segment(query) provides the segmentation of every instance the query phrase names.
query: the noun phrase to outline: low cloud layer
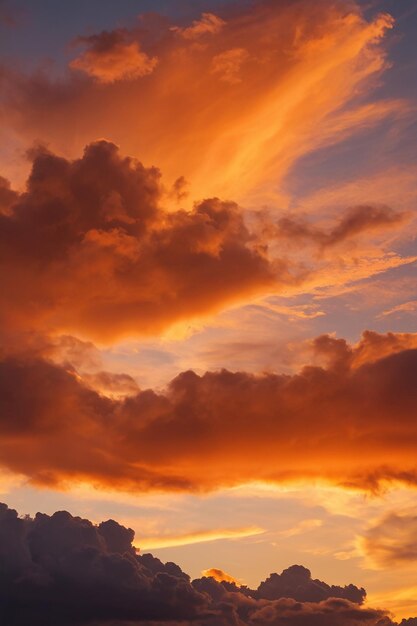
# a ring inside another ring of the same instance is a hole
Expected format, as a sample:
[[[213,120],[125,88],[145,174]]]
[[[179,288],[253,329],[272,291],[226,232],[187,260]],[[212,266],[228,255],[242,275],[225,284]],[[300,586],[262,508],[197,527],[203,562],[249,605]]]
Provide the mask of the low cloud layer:
[[[90,380],[84,382],[72,366],[56,364],[36,354],[8,355],[0,362],[0,463],[13,472],[27,476],[33,483],[52,486],[63,485],[68,481],[83,480],[104,486],[131,489],[206,490],[258,480],[283,482],[300,478],[315,478],[376,490],[382,480],[400,480],[417,485],[415,454],[417,432],[414,418],[417,408],[416,388],[417,356],[414,335],[399,337],[369,333],[353,348],[344,341],[326,335],[315,339],[314,348],[323,365],[305,367],[296,375],[234,373],[225,370],[198,375],[191,371],[184,372],[174,379],[164,393],[149,390],[133,391],[130,380],[116,381],[128,385],[131,394],[125,398],[108,397],[91,388]]]
[[[20,518],[15,511],[1,503],[0,508],[0,595],[2,620],[10,626],[25,626],[29,623],[34,626],[111,625],[130,626],[148,623],[193,624],[212,626],[360,626],[394,626],[394,622],[383,611],[360,607],[366,593],[353,585],[337,587],[312,579],[309,571],[301,566],[290,567],[280,575],[273,574],[255,590],[237,587],[233,584],[206,577],[192,581],[175,563],[164,563],[150,554],[138,554],[132,544],[134,532],[111,520],[96,525],[61,510],[51,516],[39,513],[33,518],[27,517]]]

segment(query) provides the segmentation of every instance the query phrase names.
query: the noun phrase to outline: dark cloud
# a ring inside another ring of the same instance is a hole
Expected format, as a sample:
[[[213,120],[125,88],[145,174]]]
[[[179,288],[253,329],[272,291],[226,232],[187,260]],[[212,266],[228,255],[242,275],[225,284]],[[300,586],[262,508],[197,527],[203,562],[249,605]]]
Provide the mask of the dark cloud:
[[[312,579],[310,571],[302,566],[293,566],[283,571],[281,575],[274,573],[258,587],[256,597],[274,600],[284,597],[288,597],[298,601],[309,602],[318,602],[332,597],[342,598],[352,602],[361,604],[365,599],[366,593],[364,589],[351,585],[343,587],[335,586],[330,586],[319,580]]]
[[[278,238],[284,238],[290,242],[309,241],[317,245],[323,250],[340,244],[360,234],[382,231],[400,226],[407,217],[406,213],[395,211],[389,207],[383,205],[379,206],[371,205],[359,205],[348,210],[333,227],[328,230],[318,227],[305,221],[290,217],[284,217],[279,220],[274,233]]]
[[[239,586],[229,575],[225,575],[221,570],[213,569],[206,572],[204,577],[193,581],[193,585],[198,591],[207,593],[217,602],[231,592],[235,592],[256,600],[268,600],[273,601],[282,598],[290,598],[299,602],[321,602],[330,598],[340,598],[356,604],[362,604],[366,596],[366,591],[351,584],[344,587],[329,585],[319,580],[312,578],[311,573],[307,568],[299,565],[294,565],[284,570],[281,574],[273,573],[255,589],[251,589],[245,586]]]
[[[82,626],[130,626],[168,624],[192,624],[208,626],[262,626],[266,625],[293,626],[395,626],[383,611],[361,608],[359,604],[340,597],[341,592],[351,594],[355,588],[360,602],[364,592],[351,585],[344,588],[329,586],[321,582],[312,580],[309,571],[296,565],[280,575],[285,582],[281,592],[274,582],[272,599],[267,599],[261,590],[277,579],[273,575],[255,591],[241,589],[230,583],[220,583],[211,578],[204,578],[191,582],[188,576],[174,563],[164,563],[149,554],[140,555],[132,545],[134,533],[111,519],[98,525],[63,511],[48,515],[38,513],[34,518],[18,516],[16,512],[0,504],[0,609],[2,624],[9,626]],[[307,584],[314,584],[328,592],[334,589],[335,597],[304,599],[311,595]]]
[[[87,146],[81,159],[69,161],[40,148],[36,153],[26,192],[15,198],[11,213],[0,215],[0,269],[3,292],[1,315],[3,328],[19,330],[69,330],[106,340],[128,335],[159,331],[177,321],[213,310],[289,277],[283,264],[276,263],[273,268],[266,257],[266,253],[246,227],[235,203],[209,199],[196,205],[192,211],[165,212],[161,207],[163,190],[157,168],[146,168],[136,160],[120,156],[116,145],[102,140]],[[14,193],[4,186],[6,195]]]
[[[108,624],[113,620],[123,621],[161,619],[190,619],[204,614],[208,599],[192,587],[187,576],[174,564],[164,564],[150,555],[139,556],[132,546],[133,532],[110,520],[97,526],[86,520],[72,516],[63,510],[52,515],[37,514],[35,518],[18,518],[16,512],[1,504],[0,515],[1,587],[0,591],[2,623],[11,626],[28,625],[57,626],[61,624],[87,624],[96,619]]]
[[[306,366],[296,375],[234,373],[225,370],[198,375],[191,371],[184,372],[174,379],[165,392],[142,390],[125,398],[107,397],[91,388],[91,379],[86,383],[73,367],[26,355],[5,357],[0,363],[0,463],[10,470],[27,476],[34,484],[57,485],[80,479],[110,487],[187,490],[209,489],[256,480],[286,481],[299,478],[322,478],[367,489],[377,489],[381,480],[397,479],[416,484],[415,450],[417,431],[414,416],[417,410],[416,397],[417,349],[404,349],[387,355],[384,348],[379,359],[373,351],[371,360],[355,364],[355,354],[362,354],[367,341],[377,343],[373,335],[353,349],[343,340],[322,335],[314,344],[327,366]],[[119,379],[114,384],[124,384],[133,382]]]
[[[8,214],[13,204],[18,200],[19,194],[13,190],[11,188],[10,182],[4,178],[5,177],[0,176],[0,214]]]

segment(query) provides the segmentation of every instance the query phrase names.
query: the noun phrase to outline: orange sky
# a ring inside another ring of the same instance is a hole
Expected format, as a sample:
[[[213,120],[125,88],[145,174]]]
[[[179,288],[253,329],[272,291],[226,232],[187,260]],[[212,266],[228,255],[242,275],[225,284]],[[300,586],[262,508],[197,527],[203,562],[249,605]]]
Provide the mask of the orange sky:
[[[317,569],[320,576],[340,584],[348,577],[367,588],[376,608],[388,608],[398,618],[415,616],[416,460],[416,213],[415,94],[408,88],[415,65],[408,52],[413,39],[406,16],[380,1],[368,6],[352,0],[202,4],[200,14],[155,12],[111,21],[106,27],[82,25],[55,50],[55,62],[39,54],[32,66],[22,38],[20,57],[7,37],[1,69],[0,130],[0,278],[2,286],[0,313],[1,487],[5,500],[25,512],[66,508],[99,522],[102,513],[116,518],[142,532],[142,546],[195,572],[208,571],[215,579],[254,585],[278,545],[281,570],[297,560]],[[13,12],[0,19],[5,33],[34,29],[33,42],[40,36],[31,10],[23,18]]]

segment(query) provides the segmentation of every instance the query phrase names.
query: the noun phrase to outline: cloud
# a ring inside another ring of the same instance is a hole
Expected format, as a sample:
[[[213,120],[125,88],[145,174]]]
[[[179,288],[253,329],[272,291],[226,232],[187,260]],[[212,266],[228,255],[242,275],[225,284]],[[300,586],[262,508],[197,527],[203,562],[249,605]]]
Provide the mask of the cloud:
[[[310,344],[317,356],[324,358],[325,362],[334,367],[350,367],[355,368],[365,364],[374,362],[387,356],[408,350],[417,348],[417,333],[380,333],[373,331],[365,330],[359,342],[351,346],[343,339],[337,339],[336,337],[328,335],[322,335],[314,339],[312,343]]]
[[[295,254],[282,253],[274,241],[276,232],[266,232],[264,220],[260,230],[235,202],[211,198],[195,203],[192,209],[165,209],[165,202],[172,192],[166,192],[158,168],[145,166],[136,159],[122,156],[113,142],[98,140],[86,146],[82,158],[68,160],[38,146],[31,153],[33,162],[25,193],[17,193],[0,180],[0,197],[7,208],[0,215],[0,277],[4,288],[0,311],[3,333],[63,334],[107,343],[127,337],[158,334],[178,324],[211,314],[259,295],[281,292],[285,289],[309,289],[316,283],[343,282],[355,278],[349,264],[338,276],[341,264],[337,256],[317,260],[311,254],[307,264]],[[391,227],[402,218],[388,208],[363,207],[348,214],[328,233],[305,230],[324,245],[356,236],[361,232]],[[349,261],[358,270],[368,275],[379,268],[359,255]],[[281,226],[280,237],[290,243],[296,239],[295,226],[284,220],[286,227]],[[387,254],[388,266],[398,262],[398,257]],[[181,193],[185,181],[177,181],[177,192]]]
[[[146,168],[136,160],[121,156],[115,144],[101,140],[86,147],[82,158],[70,161],[41,149],[36,153],[26,192],[16,197],[11,211],[1,216],[1,271],[4,295],[1,313],[3,328],[75,334],[104,341],[127,336],[160,332],[176,322],[212,311],[268,288],[281,279],[293,281],[286,270],[285,263],[278,260],[271,265],[265,248],[248,229],[236,204],[212,198],[196,204],[193,210],[163,211],[163,189],[157,168]]]
[[[408,313],[413,314],[417,309],[417,300],[412,301],[404,302],[382,312],[377,318],[383,318],[392,315],[397,314]]]
[[[157,57],[150,57],[141,50],[137,41],[126,41],[126,32],[122,30],[116,30],[111,32],[105,31],[99,34],[86,37],[80,37],[76,42],[87,45],[87,49],[79,56],[70,62],[70,68],[83,72],[104,84],[122,80],[133,80],[151,74],[154,70],[158,62]]]
[[[202,577],[214,578],[218,582],[225,582],[235,584],[236,586],[240,586],[239,581],[229,574],[220,569],[216,568],[212,568],[201,571]]]
[[[218,33],[222,30],[226,23],[224,20],[214,14],[206,12],[202,14],[201,19],[192,21],[192,24],[186,27],[179,27],[175,26],[170,29],[181,35],[185,39],[189,39],[191,40],[196,39],[208,34],[210,35],[214,35]]]
[[[405,213],[396,211],[386,206],[361,205],[349,209],[336,225],[331,228],[328,232],[318,227],[294,218],[288,217],[281,218],[278,222],[275,233],[278,238],[282,237],[298,245],[300,241],[309,242],[317,245],[323,250],[340,244],[351,239],[357,235],[397,228],[402,225],[407,217]]]
[[[275,600],[284,597],[304,602],[319,602],[331,598],[342,598],[358,604],[362,604],[366,595],[365,589],[351,585],[343,587],[335,586],[330,586],[321,581],[312,579],[310,571],[302,566],[295,565],[283,571],[281,575],[275,573],[259,585],[256,593],[256,597],[270,600]]]
[[[55,80],[40,70],[28,77],[6,66],[3,71],[1,108],[16,142],[19,137],[23,149],[39,138],[49,143],[52,150],[75,158],[84,145],[101,137],[110,137],[128,153],[159,165],[170,182],[183,176],[190,181],[190,200],[216,196],[244,201],[263,193],[262,200],[270,204],[285,176],[298,159],[326,145],[335,143],[407,109],[409,105],[399,100],[368,101],[377,76],[388,66],[383,40],[393,23],[392,17],[382,14],[368,21],[354,1],[319,0],[313,4],[307,0],[287,1],[281,2],[256,2],[244,7],[238,2],[227,19],[207,13],[202,20],[178,28],[162,16],[145,16],[130,28],[101,33],[79,40],[87,48],[71,65],[93,76],[96,80],[81,80],[77,71]]]
[[[249,55],[248,51],[244,48],[232,48],[217,55],[213,58],[211,72],[214,74],[219,76],[220,80],[231,84],[235,84],[241,82],[240,71],[243,63],[248,59]]]
[[[399,513],[393,512],[388,514],[368,529],[364,536],[360,540],[359,545],[360,549],[372,566],[383,569],[394,567],[409,566],[417,563],[417,516],[409,513]]]
[[[149,549],[158,549],[176,546],[181,546],[213,541],[228,539],[235,539],[254,536],[264,533],[264,529],[254,526],[240,528],[234,528],[214,529],[206,531],[202,531],[172,536],[161,535],[154,537],[150,537],[142,538],[141,544],[142,548]]]
[[[4,178],[0,176],[0,214],[8,214],[11,207],[16,201],[18,198],[18,193],[11,189],[10,182]]]
[[[81,480],[111,488],[158,490],[207,490],[254,481],[286,482],[297,479],[319,479],[374,490],[385,480],[398,480],[417,484],[417,475],[414,452],[417,439],[414,417],[416,411],[415,376],[417,369],[417,350],[400,346],[392,353],[372,353],[369,361],[355,364],[355,352],[342,340],[323,335],[315,341],[316,349],[327,365],[306,367],[294,375],[234,373],[225,370],[198,375],[191,371],[184,372],[175,378],[165,392],[146,390],[119,400],[101,395],[84,384],[72,367],[58,365],[39,357],[7,356],[1,361],[0,462],[7,470],[27,476],[34,484],[58,487]]]
[[[110,520],[95,526],[90,522],[62,511],[50,516],[38,513],[34,519],[17,517],[16,512],[1,504],[0,513],[1,587],[2,619],[19,626],[29,623],[36,625],[86,624],[95,619],[107,624],[116,619],[126,623],[131,620],[172,619],[191,619],[204,612],[208,600],[190,585],[188,576],[182,573],[179,567],[171,563],[165,565],[150,555],[138,556],[132,546],[133,532]]]
[[[238,587],[231,581],[218,582],[212,578],[203,578],[193,581],[174,563],[164,563],[150,554],[138,554],[132,545],[134,533],[111,519],[94,526],[89,520],[73,516],[63,510],[50,516],[39,513],[34,517],[18,517],[16,511],[0,504],[0,553],[2,565],[0,573],[0,598],[2,605],[2,618],[15,626],[25,626],[29,621],[34,626],[82,626],[87,624],[128,626],[133,623],[196,623],[206,626],[222,625],[259,626],[270,624],[296,626],[304,625],[371,626],[395,626],[384,612],[359,607],[365,593],[352,585],[343,588],[330,586],[312,579],[309,571],[299,566],[290,567],[280,575],[273,575],[255,591]],[[272,580],[286,581],[281,591],[275,584],[271,601],[261,591]],[[305,600],[305,596],[311,595],[311,589],[319,590],[326,600]],[[345,600],[340,594],[351,595],[355,589],[358,595],[358,601]]]

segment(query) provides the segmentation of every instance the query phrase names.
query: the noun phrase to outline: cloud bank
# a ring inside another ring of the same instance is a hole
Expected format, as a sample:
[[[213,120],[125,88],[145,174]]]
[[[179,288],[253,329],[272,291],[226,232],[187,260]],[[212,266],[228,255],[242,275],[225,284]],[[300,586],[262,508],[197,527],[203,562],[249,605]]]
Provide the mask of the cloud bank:
[[[407,348],[404,335],[397,342],[394,335],[386,337],[369,332],[356,347],[351,347],[343,340],[324,335],[315,340],[314,348],[323,365],[307,366],[295,375],[234,373],[225,370],[198,375],[191,371],[184,372],[174,379],[165,392],[142,390],[119,399],[102,395],[85,383],[72,366],[54,363],[31,352],[5,356],[0,363],[0,464],[14,472],[25,475],[36,484],[55,486],[79,480],[106,486],[129,489],[206,490],[258,480],[283,482],[298,479],[319,479],[376,490],[382,480],[398,480],[417,485],[415,454],[417,432],[414,418],[417,408],[416,388],[417,354],[414,335],[410,335]]]
[[[33,518],[20,518],[15,511],[1,503],[0,508],[0,592],[2,619],[10,626],[36,626],[109,625],[130,626],[142,624],[195,624],[211,626],[308,626],[360,626],[395,626],[383,611],[360,607],[366,593],[353,585],[337,587],[312,579],[309,571],[301,566],[290,567],[280,575],[274,574],[255,590],[237,587],[231,582],[218,582],[213,578],[204,577],[193,581],[174,563],[164,563],[150,554],[138,554],[132,544],[134,533],[111,519],[97,525],[61,510],[50,516],[39,513]]]

